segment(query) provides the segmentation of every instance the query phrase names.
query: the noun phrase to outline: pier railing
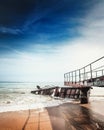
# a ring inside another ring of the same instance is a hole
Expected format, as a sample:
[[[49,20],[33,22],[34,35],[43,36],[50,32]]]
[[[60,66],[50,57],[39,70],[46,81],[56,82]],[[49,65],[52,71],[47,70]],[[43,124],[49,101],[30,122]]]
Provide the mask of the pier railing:
[[[64,76],[64,85],[69,86],[77,87],[86,86],[97,86],[104,87],[104,56],[91,63],[79,69],[65,73]]]

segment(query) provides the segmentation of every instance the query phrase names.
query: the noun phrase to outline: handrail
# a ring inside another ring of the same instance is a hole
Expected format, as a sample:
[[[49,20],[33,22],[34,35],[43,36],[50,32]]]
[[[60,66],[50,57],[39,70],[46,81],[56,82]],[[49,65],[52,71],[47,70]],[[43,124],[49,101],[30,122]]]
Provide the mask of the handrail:
[[[102,56],[102,57],[96,60],[85,66],[79,69],[74,70],[66,73],[65,74],[77,71],[85,68],[98,61],[104,58],[104,56]]]
[[[83,67],[79,69],[77,69],[73,71],[68,72],[64,74],[64,83],[66,83],[70,85],[71,82],[71,85],[78,83],[81,84],[79,83],[86,81],[84,80],[89,80],[93,81],[93,79],[95,79],[99,77],[104,76],[104,67],[103,69],[104,65],[104,62],[102,66],[100,62],[100,66],[99,66],[95,68],[95,65],[97,64],[93,64],[99,61],[104,58],[104,56],[102,56],[102,57],[98,59]]]

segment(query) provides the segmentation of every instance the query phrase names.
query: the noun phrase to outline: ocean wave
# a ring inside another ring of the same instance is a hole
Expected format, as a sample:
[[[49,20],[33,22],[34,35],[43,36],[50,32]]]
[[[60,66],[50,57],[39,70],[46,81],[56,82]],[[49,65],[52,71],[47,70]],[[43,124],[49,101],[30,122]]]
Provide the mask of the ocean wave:
[[[57,106],[66,102],[72,102],[70,99],[66,100],[68,99],[59,100],[61,99],[57,100],[52,98],[48,96],[39,96],[37,95],[35,99],[31,97],[30,99],[20,100],[18,99],[16,104],[10,100],[6,101],[4,105],[0,105],[0,112],[15,111],[21,110],[34,109],[44,109],[46,107]]]
[[[13,84],[2,84],[4,85],[0,90],[0,112],[9,111],[23,110],[30,109],[34,109],[53,106],[61,104],[65,102],[70,102],[73,100],[69,99],[57,99],[57,100],[52,98],[48,96],[39,95],[31,94],[30,92],[35,89],[34,84],[21,84],[15,83]],[[91,100],[99,99],[103,100],[104,98],[104,89],[102,88],[93,88],[91,92]]]

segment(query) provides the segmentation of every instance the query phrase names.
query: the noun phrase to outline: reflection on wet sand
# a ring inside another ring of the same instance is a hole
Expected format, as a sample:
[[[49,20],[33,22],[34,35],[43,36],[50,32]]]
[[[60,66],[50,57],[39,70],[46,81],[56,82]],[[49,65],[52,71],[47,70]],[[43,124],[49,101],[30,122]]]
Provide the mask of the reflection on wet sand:
[[[101,115],[94,112],[88,108],[83,107],[78,104],[73,104],[69,103],[71,104],[66,103],[66,104],[58,106],[58,107],[51,108],[47,108],[49,113],[53,128],[53,130],[59,130],[57,129],[64,130],[104,130],[104,116]],[[56,123],[57,121],[57,125]]]

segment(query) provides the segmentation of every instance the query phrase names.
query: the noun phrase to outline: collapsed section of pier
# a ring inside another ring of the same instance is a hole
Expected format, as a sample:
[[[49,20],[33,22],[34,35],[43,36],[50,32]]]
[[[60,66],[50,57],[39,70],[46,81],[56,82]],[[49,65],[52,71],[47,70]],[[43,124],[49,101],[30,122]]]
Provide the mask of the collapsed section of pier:
[[[104,87],[104,56],[91,63],[83,67],[83,68],[68,72],[64,74],[64,86],[46,86],[43,88],[39,88],[41,87],[37,86],[37,89],[33,91],[31,91],[31,93],[45,95],[49,95],[53,97],[67,98],[71,98],[80,100],[80,103],[88,103],[89,101],[90,89],[95,86],[100,87]]]

